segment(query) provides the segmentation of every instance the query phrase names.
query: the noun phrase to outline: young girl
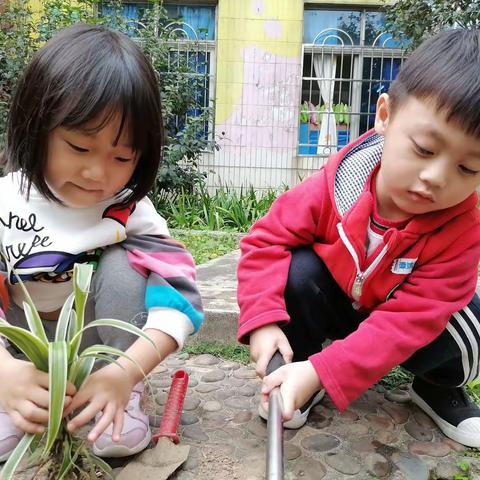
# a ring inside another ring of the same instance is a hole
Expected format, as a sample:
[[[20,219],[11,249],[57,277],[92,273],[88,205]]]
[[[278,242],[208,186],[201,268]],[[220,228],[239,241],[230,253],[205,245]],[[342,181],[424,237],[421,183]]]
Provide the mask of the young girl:
[[[122,349],[148,373],[171,352],[182,347],[185,337],[197,330],[203,319],[200,298],[195,286],[195,269],[191,255],[177,242],[169,238],[165,220],[160,217],[146,196],[154,183],[164,141],[159,93],[155,73],[138,46],[125,36],[102,27],[78,24],[64,30],[51,39],[34,57],[20,81],[10,111],[5,155],[7,175],[0,179],[0,241],[5,257],[24,281],[41,315],[48,336],[53,337],[60,308],[72,289],[71,277],[74,262],[98,264],[87,309],[87,322],[97,318],[119,318],[143,328],[157,346],[161,358],[148,342],[116,329],[100,328],[83,341],[86,345],[99,342]],[[67,414],[81,409],[67,424],[72,432],[95,418],[96,424],[88,436],[96,454],[103,456],[126,456],[142,451],[150,441],[148,418],[140,408],[140,397],[143,390],[142,373],[133,363],[122,358],[117,361],[125,368],[110,364],[94,372],[77,392],[72,384],[67,387]],[[48,420],[48,376],[26,361],[16,358],[0,345],[0,460],[5,461],[25,432],[38,433],[43,431]],[[9,270],[7,282],[10,304],[5,313],[8,322],[25,328],[26,324],[22,308],[23,296],[13,273]]]

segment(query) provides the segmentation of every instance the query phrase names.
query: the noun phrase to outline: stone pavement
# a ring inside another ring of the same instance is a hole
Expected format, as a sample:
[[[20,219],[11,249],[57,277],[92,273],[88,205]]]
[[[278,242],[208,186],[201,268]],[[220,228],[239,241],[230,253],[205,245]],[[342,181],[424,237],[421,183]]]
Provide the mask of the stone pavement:
[[[467,480],[480,479],[480,455],[444,437],[429,418],[410,402],[407,389],[387,391],[380,385],[376,385],[351,405],[347,411],[340,414],[327,397],[313,409],[307,424],[297,431],[285,431],[285,479],[328,480],[356,479],[427,480],[436,479]],[[179,368],[187,369],[190,379],[180,429],[181,443],[192,445],[189,459],[172,478],[179,480],[257,480],[265,477],[266,453],[266,423],[257,416],[260,381],[256,377],[253,365],[246,366],[209,355],[190,356],[186,353],[178,353],[168,358],[152,376],[151,422],[154,430],[159,423],[173,372]],[[235,341],[237,315],[235,270],[239,252],[235,252],[198,267],[199,286],[205,303],[206,317],[205,325],[191,341],[212,340],[227,342]],[[461,476],[460,464],[469,471]]]
[[[430,419],[411,403],[407,390],[386,391],[381,385],[377,385],[352,404],[346,412],[338,413],[328,397],[313,409],[306,426],[296,431],[286,430],[284,435],[286,472],[285,479],[339,480],[348,479],[371,480],[375,479],[410,480],[447,479],[480,479],[480,459],[468,456],[471,451],[443,436]],[[166,399],[172,373],[180,368],[186,369],[190,378],[180,429],[181,443],[192,445],[188,461],[171,477],[177,480],[258,480],[265,478],[266,450],[266,424],[256,413],[259,397],[259,381],[256,377],[253,365],[245,365],[217,358],[209,354],[190,356],[185,352],[170,356],[152,376],[151,382],[154,400],[150,418],[153,430],[158,426]],[[464,461],[469,463],[469,476],[455,478],[461,471],[458,465]]]

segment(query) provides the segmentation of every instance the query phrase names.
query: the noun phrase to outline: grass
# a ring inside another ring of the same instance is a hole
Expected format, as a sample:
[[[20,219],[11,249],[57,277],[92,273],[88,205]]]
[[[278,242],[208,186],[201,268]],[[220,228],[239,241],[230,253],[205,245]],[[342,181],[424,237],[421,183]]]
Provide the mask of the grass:
[[[211,341],[203,341],[185,345],[183,351],[191,355],[210,354],[220,358],[237,362],[244,364],[248,364],[250,361],[249,349],[247,346],[235,343],[224,344],[219,342]]]
[[[197,265],[201,264],[230,252],[239,248],[239,238],[237,233],[233,232],[215,232],[215,234],[206,230],[198,231],[184,231],[172,230],[171,234],[176,239],[184,243],[192,255]]]

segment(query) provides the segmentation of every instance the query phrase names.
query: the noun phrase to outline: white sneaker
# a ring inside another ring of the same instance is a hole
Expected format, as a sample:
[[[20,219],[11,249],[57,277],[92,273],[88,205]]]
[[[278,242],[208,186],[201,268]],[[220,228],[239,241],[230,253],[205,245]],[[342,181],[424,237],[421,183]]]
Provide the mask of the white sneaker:
[[[289,420],[283,423],[284,428],[291,429],[298,429],[302,427],[307,421],[310,410],[322,400],[325,394],[325,390],[323,389],[318,392],[301,408],[294,411],[293,417]],[[259,416],[265,420],[268,420],[268,412],[263,408],[262,404],[259,404],[258,411]]]

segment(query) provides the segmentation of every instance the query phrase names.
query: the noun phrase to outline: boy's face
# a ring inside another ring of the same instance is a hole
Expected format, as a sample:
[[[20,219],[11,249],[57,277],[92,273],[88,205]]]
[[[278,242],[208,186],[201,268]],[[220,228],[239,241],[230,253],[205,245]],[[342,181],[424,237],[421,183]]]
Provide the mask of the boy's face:
[[[400,220],[416,215],[448,208],[460,203],[473,193],[480,182],[480,138],[469,135],[456,123],[447,122],[445,114],[438,110],[434,102],[421,100],[411,97],[407,98],[392,115],[388,94],[384,94],[378,99],[375,126],[376,133],[384,135],[385,139],[381,165],[376,178],[377,205],[379,214],[387,219]]]

